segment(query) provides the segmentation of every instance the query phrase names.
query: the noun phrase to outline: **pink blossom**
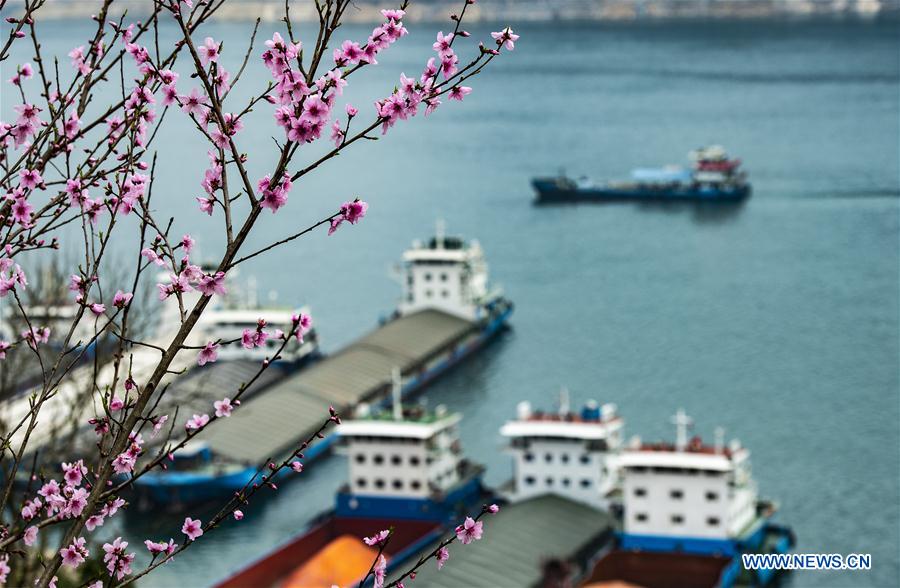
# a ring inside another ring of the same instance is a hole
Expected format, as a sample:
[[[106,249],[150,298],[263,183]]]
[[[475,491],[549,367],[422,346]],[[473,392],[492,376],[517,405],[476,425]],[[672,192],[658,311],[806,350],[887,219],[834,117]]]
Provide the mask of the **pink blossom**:
[[[89,306],[91,312],[96,316],[100,316],[104,313],[106,309],[104,304],[100,303],[94,303]]]
[[[129,304],[133,297],[133,293],[126,293],[119,289],[115,294],[113,300],[113,305],[118,308],[123,308]]]
[[[498,505],[496,504],[491,504],[488,508],[487,510],[492,514],[496,514],[498,513],[500,509]]]
[[[229,398],[226,397],[222,400],[218,400],[214,402],[215,414],[218,417],[229,417],[234,407],[233,406]]]
[[[136,464],[136,457],[127,451],[120,454],[112,461],[112,465],[115,472],[119,474],[126,474],[132,472]]]
[[[345,202],[341,207],[341,212],[344,219],[351,224],[356,224],[365,216],[368,206],[366,202],[357,199],[351,202]]]
[[[134,553],[128,554],[124,553],[129,543],[122,541],[122,537],[117,537],[111,544],[106,542],[103,546],[105,553],[103,560],[110,574],[115,574],[116,578],[120,580],[131,573],[131,564],[135,557]]]
[[[462,101],[465,96],[472,92],[472,87],[462,86],[454,86],[449,93],[449,98],[453,100]]]
[[[348,103],[345,107],[345,110],[348,116],[352,118],[358,114],[358,109]]]
[[[449,552],[446,547],[442,547],[438,550],[437,557],[437,566],[439,570],[443,568],[444,565],[449,558]]]
[[[218,354],[219,344],[214,342],[208,342],[201,350],[198,356],[198,365],[202,366],[208,363],[212,363],[217,360]]]
[[[301,473],[302,472],[304,468],[303,464],[299,461],[292,461],[291,466],[292,470],[297,473]]]
[[[191,430],[195,430],[199,429],[203,427],[209,422],[210,418],[207,414],[194,414],[191,419],[189,419],[185,426],[186,429]]]
[[[437,34],[436,42],[433,45],[433,49],[442,57],[449,52],[453,52],[451,46],[454,35],[452,33],[444,36],[442,31]]]
[[[189,95],[181,95],[180,100],[182,111],[189,115],[195,115],[205,110],[205,95],[201,93],[198,88],[192,88],[192,89]]]
[[[194,541],[199,537],[203,535],[202,525],[200,520],[195,520],[189,517],[186,517],[181,531],[187,536],[190,541]]]
[[[215,200],[211,197],[206,198],[200,197],[196,197],[199,204],[201,211],[211,216],[213,212]]]
[[[211,62],[217,62],[219,57],[219,50],[220,52],[219,44],[215,42],[213,38],[207,37],[203,45],[197,48],[203,65],[207,65]]]
[[[86,520],[85,525],[88,531],[94,531],[98,527],[102,526],[105,520],[105,518],[101,515],[96,514],[91,516]]]
[[[163,96],[161,102],[162,106],[167,106],[171,105],[177,101],[178,97],[176,86],[172,84],[162,86],[162,92]]]
[[[62,463],[61,466],[64,472],[64,477],[66,484],[72,487],[80,486],[82,482],[83,476],[87,474],[87,469],[84,465],[83,460],[79,459],[77,462],[71,463]]]
[[[153,431],[150,437],[155,437],[161,430],[164,425],[168,419],[168,415],[162,415],[153,420]]]
[[[336,119],[333,121],[332,128],[331,138],[334,143],[336,147],[340,147],[344,140],[344,133],[340,121]]]
[[[9,556],[7,553],[0,557],[0,584],[5,585],[8,575],[12,571],[8,564],[8,560]]]
[[[182,238],[181,243],[182,247],[187,254],[191,253],[196,242],[190,234],[185,234]]]
[[[43,179],[38,171],[24,168],[19,171],[20,183],[25,189],[33,189],[43,184]]]
[[[122,410],[125,406],[124,400],[114,395],[109,404],[109,411],[117,411]]]
[[[383,588],[385,579],[387,562],[383,554],[378,556],[379,558],[373,569],[374,575],[374,588]]]
[[[217,272],[212,275],[205,275],[202,277],[197,285],[196,289],[206,296],[211,296],[215,294],[225,295],[226,291],[224,286],[225,280],[225,272]]]
[[[6,352],[12,347],[10,343],[6,341],[0,341],[0,360],[5,359],[6,357]]]
[[[455,530],[457,539],[464,545],[470,544],[473,540],[481,540],[483,532],[483,523],[479,521],[477,522],[470,517],[467,517],[462,525],[457,526]]]
[[[498,46],[503,46],[510,51],[514,50],[514,43],[519,39],[519,35],[513,34],[511,27],[506,27],[505,29],[499,32],[492,32],[491,35],[495,40]]]
[[[39,530],[37,526],[32,525],[28,527],[25,531],[23,536],[24,542],[26,546],[32,546],[36,542]]]
[[[60,551],[60,555],[62,556],[63,564],[73,568],[77,568],[90,555],[85,544],[86,540],[82,537],[77,537],[71,544]]]
[[[381,545],[385,543],[388,538],[390,534],[390,530],[383,530],[370,537],[365,537],[363,540],[366,545],[372,546]]]
[[[236,521],[241,521],[244,517],[244,513],[240,510],[236,510],[233,512],[233,516]]]
[[[144,543],[149,552],[154,556],[165,553],[165,554],[170,555],[175,551],[176,547],[173,539],[170,538],[168,542],[162,541],[158,542],[154,542],[148,539],[144,541]]]
[[[91,68],[86,61],[84,51],[84,46],[78,46],[71,50],[68,54],[70,58],[72,67],[79,71],[80,74],[87,75],[91,70]]]

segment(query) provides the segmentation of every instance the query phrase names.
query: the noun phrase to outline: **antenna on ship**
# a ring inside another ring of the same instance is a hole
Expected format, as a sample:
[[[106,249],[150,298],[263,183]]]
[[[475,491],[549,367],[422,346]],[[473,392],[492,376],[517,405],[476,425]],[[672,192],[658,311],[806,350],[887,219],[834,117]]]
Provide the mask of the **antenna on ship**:
[[[439,218],[436,222],[435,235],[436,249],[444,249],[444,244],[446,228],[444,219]]]
[[[693,421],[685,412],[682,408],[679,408],[675,415],[672,417],[672,421],[676,426],[676,450],[683,451],[687,446],[688,440],[687,433],[688,427],[692,425]]]
[[[391,371],[392,385],[392,407],[394,420],[399,421],[403,420],[401,390],[402,392],[401,372],[399,367],[394,366]]]
[[[718,454],[722,453],[724,446],[725,429],[720,426],[716,428],[714,434],[715,437],[714,446],[715,453]]]
[[[559,412],[560,416],[564,416],[568,414],[570,410],[570,406],[569,391],[565,386],[561,386],[559,394]]]

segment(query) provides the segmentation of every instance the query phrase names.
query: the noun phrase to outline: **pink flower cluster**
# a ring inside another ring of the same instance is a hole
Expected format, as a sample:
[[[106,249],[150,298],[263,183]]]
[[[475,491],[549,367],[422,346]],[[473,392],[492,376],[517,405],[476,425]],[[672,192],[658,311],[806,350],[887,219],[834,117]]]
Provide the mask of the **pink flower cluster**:
[[[6,258],[0,258],[0,298],[4,297],[18,286],[26,287],[28,283],[26,274],[19,265],[14,263],[12,259]]]
[[[129,436],[129,445],[127,450],[117,456],[112,463],[114,471],[118,474],[126,474],[132,472],[136,464],[137,459],[142,452],[142,446],[144,442],[142,436],[136,432],[131,432]]]
[[[115,576],[119,581],[132,572],[131,565],[135,557],[135,553],[125,553],[129,542],[123,541],[121,537],[117,537],[112,543],[106,543],[102,546],[105,553],[103,560],[110,574]]]
[[[366,214],[369,205],[365,202],[358,199],[343,203],[340,209],[340,215],[331,219],[328,235],[333,234],[340,226],[345,221],[351,224],[357,224]]]

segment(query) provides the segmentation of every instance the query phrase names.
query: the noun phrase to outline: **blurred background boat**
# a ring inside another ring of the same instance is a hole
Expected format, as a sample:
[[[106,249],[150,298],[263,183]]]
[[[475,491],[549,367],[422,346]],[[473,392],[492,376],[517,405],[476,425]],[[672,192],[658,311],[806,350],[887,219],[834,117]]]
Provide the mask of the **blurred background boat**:
[[[738,202],[751,195],[751,186],[747,181],[746,172],[740,170],[741,159],[731,159],[720,145],[693,150],[690,154],[692,165],[691,169],[674,166],[668,166],[660,168],[639,168],[631,171],[631,181],[619,182],[595,183],[587,177],[572,179],[563,174],[554,178],[534,178],[532,184],[537,193],[537,202],[543,204],[564,202],[641,201],[681,202],[686,201],[711,202]]]

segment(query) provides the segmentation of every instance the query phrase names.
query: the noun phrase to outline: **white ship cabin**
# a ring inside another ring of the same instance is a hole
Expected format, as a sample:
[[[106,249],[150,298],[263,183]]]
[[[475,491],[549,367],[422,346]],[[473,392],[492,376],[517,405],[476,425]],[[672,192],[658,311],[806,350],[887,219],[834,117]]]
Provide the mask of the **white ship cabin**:
[[[519,402],[517,419],[506,423],[501,429],[501,434],[509,440],[507,451],[514,456],[514,466],[512,500],[521,500],[544,494],[556,494],[600,508],[608,507],[610,494],[618,487],[619,476],[617,459],[622,443],[624,422],[616,413],[616,405],[606,404],[601,407],[591,400],[578,414],[569,411],[567,396],[564,391],[558,414],[533,411],[529,402]]]
[[[636,439],[622,454],[620,460],[623,478],[624,530],[626,534],[708,539],[728,539],[737,537],[756,520],[757,491],[750,470],[749,453],[736,439],[726,447],[724,443],[724,430],[716,429],[715,445],[705,445],[698,436],[688,439],[687,429],[693,423],[681,409],[673,418],[677,431],[675,444],[642,444]]]
[[[426,309],[437,309],[471,321],[477,321],[482,317],[484,305],[501,294],[489,289],[488,268],[482,248],[476,240],[466,242],[462,238],[445,236],[443,226],[439,221],[435,236],[427,242],[414,241],[411,248],[404,253],[400,272],[403,283],[403,297],[399,305],[399,312],[403,315]]]
[[[463,469],[463,461],[457,425],[461,418],[460,414],[449,414],[443,406],[439,406],[431,413],[420,407],[401,409],[398,402],[393,411],[376,415],[369,414],[366,406],[360,406],[361,415],[356,419],[343,422],[337,429],[342,441],[343,449],[348,458],[350,490],[353,494],[386,497],[427,498],[436,493],[446,492],[460,482]]]

